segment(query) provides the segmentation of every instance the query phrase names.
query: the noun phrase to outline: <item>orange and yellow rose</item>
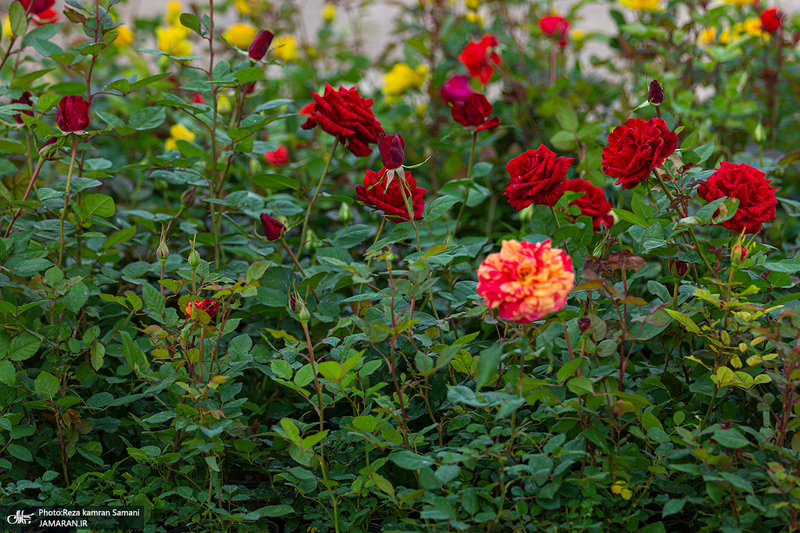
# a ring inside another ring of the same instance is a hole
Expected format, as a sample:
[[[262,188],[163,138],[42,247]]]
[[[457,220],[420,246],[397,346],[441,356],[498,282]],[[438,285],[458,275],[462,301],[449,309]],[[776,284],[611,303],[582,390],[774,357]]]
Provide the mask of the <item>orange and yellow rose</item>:
[[[571,258],[563,250],[551,247],[550,239],[540,243],[519,242],[515,240],[503,241],[500,252],[489,255],[479,267],[477,292],[485,299],[488,308],[498,309],[499,318],[522,324],[528,323],[564,308],[569,294],[574,286],[575,277],[573,272]]]

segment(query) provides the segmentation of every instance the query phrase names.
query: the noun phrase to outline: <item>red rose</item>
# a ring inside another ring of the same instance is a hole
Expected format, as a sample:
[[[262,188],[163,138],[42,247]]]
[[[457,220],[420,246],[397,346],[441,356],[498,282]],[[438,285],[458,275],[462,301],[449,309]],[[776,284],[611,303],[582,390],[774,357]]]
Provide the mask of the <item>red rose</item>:
[[[744,232],[750,234],[760,232],[762,223],[776,218],[776,187],[769,185],[772,180],[765,179],[765,174],[759,170],[743,163],[738,165],[722,161],[718,170],[703,183],[699,185],[698,190],[699,195],[709,202],[724,197],[735,198],[739,200],[738,210],[732,218],[722,222],[723,227],[733,230],[739,233]]]
[[[196,92],[193,93],[192,102],[194,104],[205,104],[205,99],[200,93]]]
[[[58,22],[59,18],[58,12],[53,9],[47,9],[32,16],[31,20],[33,21],[36,26],[40,26],[48,24],[53,24]]]
[[[211,318],[215,317],[221,304],[220,303],[209,298],[205,298],[203,301],[197,300],[188,302],[185,309],[185,314],[187,318],[191,317],[193,308],[204,310]]]
[[[55,0],[20,0],[20,1],[26,12],[34,15],[38,15],[46,11],[51,10],[55,3]]]
[[[668,129],[666,124],[663,120],[655,118],[650,120],[634,119],[627,120],[624,125],[616,127],[609,135],[609,146],[603,148],[602,167],[604,173],[613,178],[617,178],[616,185],[622,184],[622,189],[630,189],[647,179],[651,171],[660,164],[677,149],[677,135]]]
[[[394,134],[390,135],[381,135],[379,138],[379,149],[384,168],[391,170],[396,169],[402,166],[405,160],[404,149],[404,140],[400,134]]]
[[[760,16],[763,30],[771,33],[775,32],[781,28],[783,14],[774,7],[772,7],[761,12]]]
[[[573,162],[574,158],[559,157],[545,146],[541,145],[537,150],[528,150],[508,162],[506,168],[510,176],[510,180],[505,190],[504,195],[509,198],[509,203],[517,212],[533,204],[554,206],[563,194],[563,182],[567,171]]]
[[[30,106],[34,105],[31,99],[31,93],[26,90],[20,98],[11,101],[12,104],[21,104]],[[24,124],[20,114],[14,114],[13,117],[15,121],[19,124]],[[25,110],[20,113],[29,116],[33,116],[33,110]]]
[[[575,205],[579,207],[581,213],[580,216],[587,216],[592,218],[594,232],[599,232],[602,224],[609,228],[614,224],[614,218],[611,214],[612,205],[606,199],[603,189],[594,185],[591,182],[578,178],[570,180],[566,180],[563,185],[565,191],[582,192],[586,193],[581,197],[573,200],[569,203],[569,206]],[[577,218],[570,215],[567,216],[574,222]]]
[[[493,129],[500,125],[500,121],[498,117],[493,117],[489,118],[492,112],[493,108],[484,95],[476,93],[469,96],[464,103],[460,105],[456,104],[451,109],[451,116],[457,122],[467,127],[473,127],[477,130]]]
[[[469,78],[463,74],[451,77],[440,90],[441,98],[450,106],[459,105],[463,105],[466,100],[470,95],[478,93],[469,86]]]
[[[566,37],[570,26],[569,20],[562,16],[556,14],[552,14],[541,18],[538,23],[540,28],[544,34],[550,37],[555,37],[558,41],[559,46],[564,47],[567,45],[567,41]]]
[[[266,214],[259,215],[263,226],[264,234],[267,240],[271,242],[275,241],[281,238],[286,228],[280,221]]]
[[[66,96],[58,104],[56,115],[56,121],[59,128],[64,132],[68,132],[84,130],[89,125],[89,120],[88,111],[91,104],[85,101],[79,96]]]
[[[314,109],[309,119],[300,126],[304,129],[310,129],[319,124],[323,131],[335,136],[356,156],[361,157],[370,155],[372,151],[368,144],[378,142],[378,135],[384,131],[380,123],[375,117],[371,109],[374,100],[361,97],[356,88],[348,89],[340,87],[338,91],[326,83],[324,96],[312,93],[315,102]]]
[[[459,56],[459,60],[464,64],[472,77],[478,77],[482,84],[486,84],[491,78],[493,74],[493,68],[489,62],[498,65],[502,63],[499,55],[491,49],[499,45],[497,38],[493,35],[489,34],[485,34],[480,42],[476,41],[471,41],[463,50]]]
[[[288,165],[290,161],[289,154],[287,147],[283,145],[279,145],[276,151],[267,151],[264,153],[264,157],[267,163],[275,167],[283,167]]]
[[[315,104],[316,103],[312,101],[305,104],[299,109],[298,114],[300,116],[310,117],[314,112]]]
[[[368,206],[381,210],[388,219],[399,223],[410,219],[403,193],[399,187],[404,187],[405,196],[411,202],[415,220],[421,220],[425,204],[424,200],[426,189],[418,187],[415,180],[407,170],[404,177],[397,173],[387,188],[384,182],[388,170],[383,167],[379,173],[367,169],[362,185],[355,185],[357,200]]]
[[[264,57],[273,39],[274,35],[272,32],[265,30],[260,30],[248,48],[248,54],[251,59],[258,61]]]

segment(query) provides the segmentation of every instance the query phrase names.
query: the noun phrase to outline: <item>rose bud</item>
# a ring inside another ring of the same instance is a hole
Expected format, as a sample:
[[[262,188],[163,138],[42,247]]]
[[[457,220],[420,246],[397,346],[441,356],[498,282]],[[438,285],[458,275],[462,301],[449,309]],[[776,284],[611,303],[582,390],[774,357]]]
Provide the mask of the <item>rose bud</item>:
[[[11,101],[12,104],[20,104],[27,105],[32,107],[33,103],[31,99],[31,92],[25,91],[20,99],[16,99]],[[14,114],[13,117],[15,121],[19,124],[24,124],[20,114]],[[29,116],[33,116],[33,110],[25,110],[20,113]]]
[[[272,166],[280,168],[288,165],[290,161],[289,154],[287,147],[283,145],[279,145],[277,150],[273,151],[267,151],[264,153],[264,157],[267,163]]]
[[[663,89],[657,80],[654,79],[650,84],[648,94],[648,102],[653,105],[659,105],[663,102],[664,98],[664,93]]]
[[[262,214],[260,217],[263,227],[265,237],[269,242],[273,242],[281,238],[286,228],[281,222],[266,214]]]
[[[88,126],[89,122],[88,111],[91,103],[84,101],[82,97],[73,95],[64,97],[59,103],[57,108],[56,119],[57,124],[60,129],[65,132],[70,132],[83,130]]]
[[[731,260],[734,265],[739,265],[747,258],[748,254],[748,249],[743,245],[739,244],[734,246],[731,252]]]
[[[405,158],[404,151],[404,140],[400,134],[382,134],[379,138],[379,149],[383,165],[386,169],[391,170],[402,167]]]
[[[189,207],[193,206],[196,198],[196,187],[191,187],[193,188],[188,189],[182,193],[181,198],[181,202],[182,206],[186,206]]]
[[[62,153],[63,142],[63,138],[50,137],[39,149],[39,153],[41,157],[47,160],[59,160],[67,154]]]
[[[781,28],[783,14],[774,7],[765,10],[760,14],[762,29],[768,32],[773,33],[777,31]]]
[[[582,317],[578,319],[578,327],[582,334],[584,334],[588,331],[591,326],[591,319],[588,317]]]
[[[351,211],[348,204],[342,203],[339,210],[338,216],[341,223],[345,224],[351,220],[352,216]]]
[[[688,269],[687,263],[678,260],[670,259],[669,262],[669,269],[671,274],[675,277],[682,278],[687,273]]]
[[[261,60],[265,55],[273,39],[274,35],[272,32],[265,30],[260,30],[248,48],[248,54],[251,59],[257,61]]]

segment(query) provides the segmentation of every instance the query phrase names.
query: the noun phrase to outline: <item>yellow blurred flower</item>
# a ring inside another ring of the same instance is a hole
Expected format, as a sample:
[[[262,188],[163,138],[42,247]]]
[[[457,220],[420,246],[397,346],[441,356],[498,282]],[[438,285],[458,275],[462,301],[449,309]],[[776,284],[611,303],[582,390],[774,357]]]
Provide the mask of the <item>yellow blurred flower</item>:
[[[620,4],[630,9],[637,11],[656,11],[659,6],[659,0],[620,0]]]
[[[703,45],[711,43],[716,40],[717,28],[704,28],[700,33],[698,39],[698,44]]]
[[[480,0],[465,0],[465,4],[467,8],[471,10],[476,11],[480,5]]]
[[[577,42],[583,41],[585,38],[585,33],[583,30],[579,29],[575,29],[570,33],[570,37],[572,41]]]
[[[188,39],[189,29],[182,26],[173,25],[166,27],[160,27],[156,28],[156,32],[158,49],[173,56],[180,57],[187,56],[191,53],[192,47],[191,43]]]
[[[732,4],[742,6],[751,4],[755,1],[753,0],[723,0],[723,2],[730,4]]]
[[[322,18],[326,23],[330,23],[334,21],[336,17],[336,6],[330,2],[326,2],[323,7],[322,12]]]
[[[475,11],[467,11],[465,15],[465,17],[469,22],[483,24],[484,20],[484,16],[480,15]]]
[[[165,150],[178,150],[177,143],[178,140],[184,140],[189,142],[193,142],[197,136],[193,132],[181,124],[175,124],[170,129],[170,137],[165,141]]]
[[[291,35],[281,35],[276,37],[275,37],[272,43],[272,49],[276,56],[277,57],[285,62],[297,60],[299,58],[298,53],[298,47],[296,39]]]
[[[426,66],[422,65],[418,66],[416,70],[404,63],[395,63],[391,70],[383,76],[384,85],[381,90],[384,95],[388,97],[395,97],[403,94],[412,88],[419,88],[424,81],[428,70]]]
[[[240,15],[248,15],[252,12],[253,6],[253,0],[235,0],[235,8]]]
[[[611,488],[612,493],[620,495],[624,500],[630,500],[633,494],[631,490],[627,488],[627,484],[623,481],[616,481]]]
[[[180,24],[180,16],[182,9],[182,4],[178,1],[174,0],[167,3],[166,9],[165,18],[169,25],[176,25]]]
[[[317,50],[314,46],[308,45],[305,49],[307,57],[312,58],[312,59],[318,57]]]
[[[746,19],[743,23],[743,27],[745,32],[750,35],[754,36],[761,37],[764,42],[768,42],[770,38],[769,33],[763,31],[762,26],[762,22],[760,17],[752,17]]]
[[[113,42],[114,46],[125,47],[131,44],[134,40],[134,34],[127,25],[123,24],[117,28],[117,35]]]
[[[11,30],[10,19],[8,15],[7,15],[3,18],[2,25],[2,32],[3,36],[10,36],[12,32]]]
[[[245,49],[249,47],[258,32],[258,30],[252,25],[248,23],[235,23],[223,32],[222,36],[228,43],[239,48]]]
[[[227,113],[231,111],[232,107],[231,103],[229,99],[226,95],[219,95],[217,102],[217,108],[219,113]]]

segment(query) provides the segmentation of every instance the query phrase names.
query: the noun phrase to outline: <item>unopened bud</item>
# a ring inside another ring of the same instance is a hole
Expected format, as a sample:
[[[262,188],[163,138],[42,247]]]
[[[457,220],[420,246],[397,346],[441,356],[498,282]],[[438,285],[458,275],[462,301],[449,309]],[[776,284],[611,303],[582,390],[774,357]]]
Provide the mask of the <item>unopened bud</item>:
[[[40,147],[39,152],[40,156],[46,160],[58,160],[66,156],[67,152],[63,149],[65,137],[55,138],[57,137],[51,137]]]
[[[669,269],[672,276],[679,278],[681,278],[685,276],[688,270],[688,265],[684,262],[679,260],[669,259]]]
[[[294,313],[303,324],[307,324],[310,319],[310,314],[306,307],[304,302],[302,298],[294,291],[290,292],[289,304],[290,310]]]
[[[181,204],[190,207],[194,204],[196,196],[196,187],[191,187],[193,188],[188,189],[182,193],[181,198]]]
[[[192,251],[189,255],[188,259],[188,263],[191,269],[194,270],[200,265],[201,260],[199,255],[196,250],[192,250]]]
[[[582,334],[584,334],[590,329],[591,325],[591,319],[588,317],[582,317],[578,319],[578,326]]]
[[[748,251],[746,247],[741,244],[737,244],[732,248],[731,255],[731,260],[734,265],[739,265],[746,259],[748,255]]]
[[[657,80],[653,80],[650,84],[648,94],[648,100],[650,104],[655,105],[659,105],[663,102],[664,98],[664,93],[663,89]]]
[[[309,250],[314,250],[318,249],[321,245],[318,239],[313,230],[309,229],[306,234],[305,247]]]
[[[344,224],[350,221],[352,217],[352,214],[348,204],[342,203],[339,210],[339,221]]]
[[[766,140],[766,136],[764,130],[763,125],[759,122],[756,127],[753,134],[754,139],[757,144],[763,144]]]
[[[166,243],[162,242],[158,247],[156,253],[157,256],[163,264],[169,256],[170,251]]]
[[[528,206],[522,209],[518,212],[519,220],[524,223],[529,221],[532,219],[533,211],[533,205]]]

